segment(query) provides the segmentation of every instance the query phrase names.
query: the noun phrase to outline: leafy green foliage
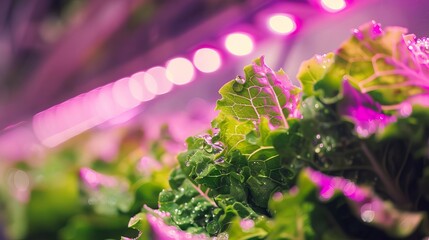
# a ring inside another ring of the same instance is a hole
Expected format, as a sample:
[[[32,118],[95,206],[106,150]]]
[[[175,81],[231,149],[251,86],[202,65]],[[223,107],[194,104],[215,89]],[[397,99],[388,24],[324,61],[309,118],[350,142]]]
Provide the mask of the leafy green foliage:
[[[421,165],[425,163],[427,157],[417,154],[428,147],[421,141],[426,138],[422,135],[419,141],[412,143],[409,140],[411,136],[392,137],[381,140],[374,136],[364,140],[353,134],[353,125],[346,121],[336,112],[336,104],[325,104],[313,97],[308,97],[302,106],[304,118],[301,122],[303,129],[310,130],[304,132],[306,139],[313,139],[313,150],[310,154],[311,166],[323,172],[333,175],[342,176],[360,184],[364,184],[374,187],[379,194],[390,199],[400,206],[410,209],[421,204],[426,205],[425,201],[421,201],[421,192],[413,187],[417,184],[422,173]],[[393,128],[400,133],[415,125],[412,120],[400,120],[389,127],[387,131],[393,134]],[[398,124],[402,125],[401,129],[394,127]],[[429,129],[420,125],[425,131]]]
[[[233,239],[420,239],[429,234],[427,218],[429,206],[429,136],[428,52],[422,48],[429,40],[417,40],[409,35],[402,36],[405,30],[401,28],[387,28],[385,32],[374,22],[362,26],[334,53],[316,56],[303,64],[298,75],[303,87],[303,97],[299,88],[292,85],[283,71],[275,72],[266,66],[262,57],[244,69],[245,79],[239,76],[220,89],[221,98],[216,107],[220,114],[212,121],[212,128],[202,135],[190,137],[186,140],[187,150],[177,156],[178,164],[171,173],[155,160],[148,158],[139,166],[132,152],[120,156],[122,160],[109,165],[100,161],[90,166],[97,171],[90,172],[88,181],[83,181],[82,195],[89,203],[82,212],[66,222],[56,223],[56,216],[40,216],[43,210],[59,211],[61,207],[69,204],[75,207],[77,185],[67,184],[67,188],[57,187],[71,198],[64,201],[44,196],[45,192],[34,187],[32,202],[27,205],[35,221],[43,219],[47,229],[53,226],[63,227],[60,237],[64,239],[80,239],[120,235],[124,234],[135,239],[149,239],[171,234],[179,240],[190,234],[197,238],[227,235]],[[151,144],[152,157],[159,159],[168,153],[161,142],[170,138],[166,127],[161,141]],[[137,213],[127,225],[138,232],[125,232],[124,218]],[[46,197],[53,209],[37,208]],[[64,219],[79,210],[71,208]],[[108,226],[111,231],[101,232],[101,226]],[[132,144],[123,147],[139,146],[131,140]],[[18,207],[18,219],[23,216]],[[45,235],[30,235],[37,238]]]
[[[267,118],[272,125],[276,127],[288,127],[287,118],[290,116],[294,117],[298,115],[296,111],[298,100],[298,96],[300,89],[292,85],[287,78],[286,74],[282,70],[276,73],[265,65],[263,57],[255,60],[253,64],[244,68],[245,78],[238,77],[233,81],[231,81],[223,86],[219,91],[223,98],[218,100],[216,108],[224,114],[235,118],[240,121],[246,120],[259,122],[262,117]]]
[[[298,179],[297,184],[295,189],[289,193],[275,197],[270,203],[270,207],[275,214],[267,239],[289,239],[293,240],[304,239],[332,239],[332,237],[340,239],[349,239],[342,232],[337,224],[324,204],[320,202],[316,187],[306,175],[301,173]]]
[[[159,197],[160,210],[170,214],[165,221],[191,233],[200,233],[204,232],[210,235],[216,235],[226,230],[233,219],[238,218],[256,219],[262,216],[267,216],[271,215],[267,208],[269,199],[275,192],[288,189],[291,185],[296,174],[294,163],[301,151],[285,151],[285,149],[293,149],[302,139],[297,122],[292,119],[297,116],[296,111],[296,100],[299,89],[290,85],[283,72],[275,73],[265,65],[262,58],[256,60],[254,64],[245,68],[246,79],[233,80],[225,85],[220,91],[223,98],[218,101],[217,107],[221,112],[212,124],[214,129],[207,134],[188,138],[187,142],[188,150],[178,155],[180,168],[173,171],[170,178],[170,190],[162,192]],[[280,81],[285,81],[283,86]]]
[[[406,34],[406,29],[398,27],[389,27],[383,30],[378,23],[372,22],[363,25],[354,31],[354,35],[342,44],[338,50],[334,53],[330,53],[324,56],[316,56],[302,64],[298,77],[303,84],[306,95],[317,95],[325,102],[331,101],[337,97],[343,79],[347,79],[360,90],[364,93],[369,93],[374,99],[382,104],[390,105],[399,103],[407,99],[411,96],[423,93],[427,93],[429,70],[427,64],[423,64],[419,58],[424,57],[413,53],[409,48],[417,48],[414,43],[415,40],[404,40],[402,35]]]
[[[180,168],[173,171],[170,180],[171,190],[163,192],[159,197],[160,210],[168,213],[169,217],[163,217],[163,221],[191,233],[222,234],[225,230],[232,239],[385,239],[420,238],[429,233],[429,229],[423,215],[428,213],[429,203],[427,187],[429,178],[428,138],[429,134],[427,95],[417,95],[426,93],[427,77],[427,66],[416,58],[414,47],[421,43],[404,42],[402,35],[406,30],[399,28],[389,28],[384,32],[377,23],[369,23],[356,30],[354,36],[343,44],[337,52],[317,56],[302,64],[298,77],[303,85],[303,96],[300,102],[299,88],[292,86],[282,72],[275,73],[265,65],[262,58],[245,68],[245,78],[238,77],[224,85],[220,91],[222,98],[216,103],[219,114],[212,122],[213,129],[204,135],[191,137],[187,140],[188,150],[178,155]],[[202,214],[192,215],[188,207],[203,209],[192,205],[198,199],[210,209]],[[192,217],[181,223],[181,212],[186,212]],[[318,173],[321,183],[311,177],[311,171]],[[186,204],[179,202],[185,196]],[[306,166],[316,170],[303,170]],[[423,80],[419,84],[415,79]]]

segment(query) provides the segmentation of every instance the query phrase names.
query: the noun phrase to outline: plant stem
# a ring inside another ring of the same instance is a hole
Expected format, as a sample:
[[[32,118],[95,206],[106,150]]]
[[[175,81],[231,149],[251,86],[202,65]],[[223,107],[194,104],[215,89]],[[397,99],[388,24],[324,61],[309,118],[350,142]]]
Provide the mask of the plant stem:
[[[360,144],[363,152],[369,161],[369,162],[373,168],[374,172],[377,174],[384,186],[387,193],[392,199],[394,202],[400,206],[407,206],[408,201],[407,200],[398,188],[394,186],[394,181],[389,177],[388,173],[383,170],[378,163],[377,159],[374,156],[368,148],[365,143],[361,142]]]
[[[192,183],[191,183],[193,187],[197,190],[202,197],[203,197],[211,204],[215,207],[218,207],[216,203],[209,197],[208,196],[208,195],[201,190],[199,186],[197,186]]]

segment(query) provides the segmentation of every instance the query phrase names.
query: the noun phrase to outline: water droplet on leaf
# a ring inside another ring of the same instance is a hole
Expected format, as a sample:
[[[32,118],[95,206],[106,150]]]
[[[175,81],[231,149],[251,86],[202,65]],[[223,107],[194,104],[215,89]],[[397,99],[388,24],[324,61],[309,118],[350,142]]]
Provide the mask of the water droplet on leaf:
[[[382,35],[383,33],[383,31],[381,27],[381,24],[378,23],[373,20],[372,23],[371,38],[374,39]]]
[[[363,40],[364,37],[362,33],[359,29],[353,29],[352,32],[355,37],[359,40]]]
[[[413,34],[408,34],[403,37],[406,44],[408,48],[412,53],[413,54],[416,61],[421,64],[429,64],[429,38],[423,38],[417,39],[415,35]]]
[[[324,69],[328,68],[331,64],[332,63],[332,59],[327,56],[326,54],[320,55],[316,54],[318,55],[315,55],[315,58],[316,60],[323,69]]]
[[[373,208],[371,203],[367,203],[362,206],[360,210],[361,214],[361,217],[362,221],[369,223],[373,221],[375,217],[375,211],[371,208]]]
[[[243,84],[240,84],[236,82],[234,82],[232,87],[235,92],[238,93],[242,92],[244,88]]]
[[[241,76],[237,75],[234,80],[235,80],[235,82],[242,85],[245,84],[246,80],[246,79]]]

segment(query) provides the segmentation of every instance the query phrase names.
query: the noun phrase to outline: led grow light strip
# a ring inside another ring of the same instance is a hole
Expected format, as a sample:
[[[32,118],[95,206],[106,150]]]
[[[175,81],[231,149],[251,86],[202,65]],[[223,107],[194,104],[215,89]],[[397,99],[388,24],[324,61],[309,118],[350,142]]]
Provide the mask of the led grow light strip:
[[[195,52],[193,58],[193,65],[188,59],[181,57],[174,58],[168,61],[166,68],[158,66],[149,69],[145,72],[138,72],[129,77],[118,80],[105,86],[80,95],[37,114],[33,118],[32,124],[34,133],[45,146],[53,147],[91,128],[130,110],[138,106],[143,102],[153,99],[156,95],[165,94],[172,90],[173,85],[183,85],[193,81],[195,74],[194,67],[204,73],[210,73],[219,69],[222,63],[219,52],[211,48],[202,48]],[[251,34],[244,32],[232,32],[224,38],[224,47],[231,54],[237,56],[246,56],[253,51],[255,42]],[[287,35],[297,31],[296,17],[284,12],[276,12],[267,19],[267,26],[275,33],[282,35]],[[332,12],[343,10],[347,5],[344,0],[317,0],[318,4],[327,11]],[[210,60],[210,64],[203,62]]]

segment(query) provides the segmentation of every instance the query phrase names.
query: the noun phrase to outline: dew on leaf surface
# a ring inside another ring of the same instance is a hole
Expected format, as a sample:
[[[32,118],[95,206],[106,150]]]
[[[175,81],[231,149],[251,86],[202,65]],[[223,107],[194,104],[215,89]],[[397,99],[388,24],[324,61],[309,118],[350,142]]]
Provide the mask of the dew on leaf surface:
[[[244,77],[237,75],[234,80],[235,80],[235,82],[242,85],[245,84],[246,80]]]

